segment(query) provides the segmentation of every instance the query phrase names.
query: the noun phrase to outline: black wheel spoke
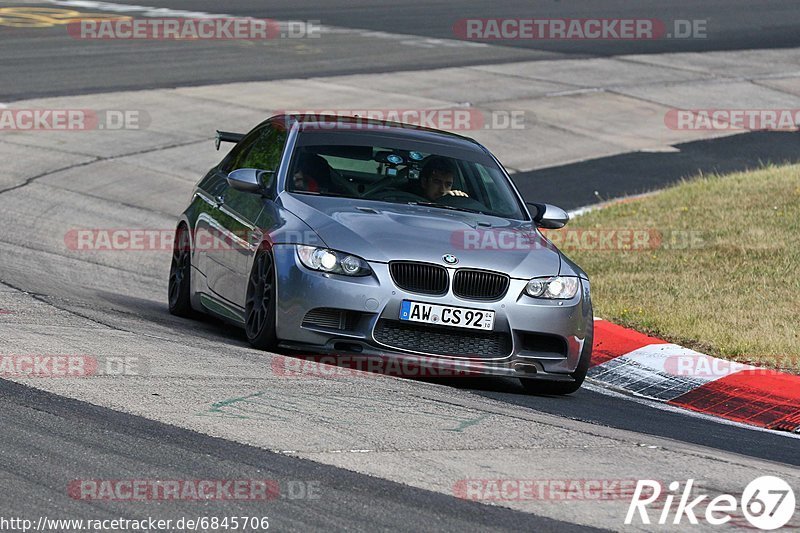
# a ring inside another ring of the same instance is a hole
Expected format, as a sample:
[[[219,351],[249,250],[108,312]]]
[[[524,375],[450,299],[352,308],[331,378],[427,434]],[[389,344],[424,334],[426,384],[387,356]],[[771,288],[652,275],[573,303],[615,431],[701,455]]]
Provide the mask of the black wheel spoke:
[[[255,316],[254,325],[256,328],[256,332],[257,332],[261,330],[262,322],[262,312],[261,308],[259,308],[255,310]]]
[[[252,271],[248,279],[245,308],[245,324],[248,336],[251,340],[263,334],[264,330],[269,327],[270,313],[272,299],[274,267],[271,256],[266,252],[260,252],[255,260]]]

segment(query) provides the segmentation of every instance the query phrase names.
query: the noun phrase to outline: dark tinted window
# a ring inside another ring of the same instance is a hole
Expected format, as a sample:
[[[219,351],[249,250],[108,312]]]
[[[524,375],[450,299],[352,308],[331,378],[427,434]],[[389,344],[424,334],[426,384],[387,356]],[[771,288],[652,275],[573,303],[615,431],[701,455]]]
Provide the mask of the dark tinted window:
[[[254,168],[264,170],[277,170],[288,134],[285,130],[278,129],[271,125],[266,125],[249,134],[231,153],[223,169],[228,172],[242,168]]]
[[[241,168],[255,168],[265,170],[277,170],[287,137],[286,130],[279,130],[271,126],[267,126],[261,131],[243,159]]]

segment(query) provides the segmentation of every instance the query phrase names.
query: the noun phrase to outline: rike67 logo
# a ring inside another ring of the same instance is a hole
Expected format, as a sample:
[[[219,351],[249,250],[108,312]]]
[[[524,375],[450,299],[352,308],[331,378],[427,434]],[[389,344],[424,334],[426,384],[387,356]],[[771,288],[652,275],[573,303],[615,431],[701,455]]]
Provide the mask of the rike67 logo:
[[[785,526],[793,517],[796,506],[795,495],[790,485],[780,478],[773,476],[762,476],[750,482],[744,490],[739,501],[733,494],[722,494],[712,498],[707,494],[702,494],[692,499],[693,479],[688,479],[682,489],[678,481],[671,482],[668,486],[668,493],[662,496],[662,487],[659,482],[651,480],[638,480],[624,523],[630,525],[637,521],[648,526],[652,523],[662,525],[671,524],[680,525],[684,518],[692,525],[699,524],[698,517],[713,525],[722,525],[732,521],[735,517],[743,515],[750,526],[763,530],[774,530]],[[659,502],[654,506],[655,518],[651,521],[648,505]],[[673,505],[677,499],[676,506],[673,511]]]

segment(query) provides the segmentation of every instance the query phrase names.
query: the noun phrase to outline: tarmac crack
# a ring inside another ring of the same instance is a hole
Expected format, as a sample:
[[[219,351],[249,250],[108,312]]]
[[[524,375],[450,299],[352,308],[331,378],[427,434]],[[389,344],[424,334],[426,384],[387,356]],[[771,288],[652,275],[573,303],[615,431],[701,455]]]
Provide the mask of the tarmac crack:
[[[129,208],[141,210],[169,218],[173,217],[177,218],[176,213],[167,213],[153,209],[134,204],[132,204],[118,200],[114,200],[82,191],[77,191],[56,185],[51,183],[43,184],[43,185],[51,188],[76,194],[86,197],[107,202]]]
[[[35,300],[53,308],[67,313],[113,330],[132,334],[136,333],[113,325],[80,313],[66,307],[59,306],[48,300],[47,296],[31,292],[16,286],[10,283],[4,279],[0,279],[0,283],[21,293],[29,296]]]

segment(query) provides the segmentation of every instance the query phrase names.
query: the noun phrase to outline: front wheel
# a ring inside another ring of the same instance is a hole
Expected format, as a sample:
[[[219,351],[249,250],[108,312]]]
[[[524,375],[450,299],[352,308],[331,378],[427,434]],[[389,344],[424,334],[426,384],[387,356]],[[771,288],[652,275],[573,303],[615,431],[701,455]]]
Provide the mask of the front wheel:
[[[245,313],[245,329],[247,338],[253,347],[265,350],[273,350],[277,347],[276,325],[275,321],[276,315],[276,278],[273,258],[271,252],[262,249],[257,253],[249,279],[247,287]]]
[[[587,335],[578,365],[575,371],[569,375],[574,379],[570,382],[562,382],[520,378],[521,383],[526,392],[531,394],[546,395],[566,395],[576,392],[582,385],[588,372],[591,359],[593,343],[593,322]]]

